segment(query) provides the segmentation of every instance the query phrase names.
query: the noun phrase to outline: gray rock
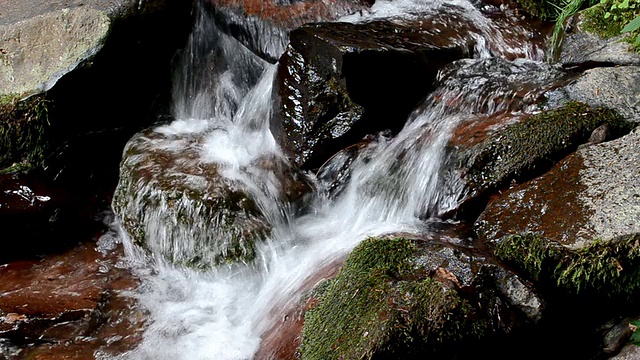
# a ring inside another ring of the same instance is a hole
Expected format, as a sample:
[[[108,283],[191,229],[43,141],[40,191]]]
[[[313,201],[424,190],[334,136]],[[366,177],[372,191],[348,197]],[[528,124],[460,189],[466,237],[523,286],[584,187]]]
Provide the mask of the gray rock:
[[[0,96],[9,94],[30,95],[49,90],[61,77],[98,52],[105,40],[110,28],[110,20],[105,13],[91,8],[80,7],[73,9],[63,9],[31,18],[9,25],[0,25],[0,83],[4,84],[0,90]]]
[[[640,122],[640,67],[636,66],[623,66],[619,67],[610,67],[596,68],[585,71],[583,75],[570,84],[549,94],[550,101],[550,105],[570,100],[583,102],[593,107],[607,107],[616,110],[629,121]]]
[[[94,56],[101,48],[109,34],[115,21],[139,13],[151,12],[163,6],[165,0],[151,1],[125,0],[114,1],[98,0],[55,1],[33,0],[21,1],[11,0],[3,2],[0,12],[0,81],[3,85],[0,89],[0,95],[28,96],[49,90],[60,78]]]
[[[640,65],[640,56],[632,51],[630,44],[622,41],[626,35],[605,39],[596,34],[592,33],[585,29],[585,15],[587,10],[583,10],[567,21],[572,30],[565,34],[558,55],[558,62],[564,65],[577,65],[591,63],[602,63],[620,65]]]

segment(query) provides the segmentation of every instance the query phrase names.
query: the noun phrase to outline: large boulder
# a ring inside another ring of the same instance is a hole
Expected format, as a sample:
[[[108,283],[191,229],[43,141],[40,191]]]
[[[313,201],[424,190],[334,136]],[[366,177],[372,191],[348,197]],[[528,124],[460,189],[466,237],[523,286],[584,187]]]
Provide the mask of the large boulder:
[[[474,44],[473,25],[469,24],[453,29],[446,25],[456,16],[456,11],[444,9],[440,14],[425,18],[418,22],[400,23],[379,20],[365,23],[327,23],[306,25],[295,30],[290,34],[290,43],[280,60],[274,91],[276,115],[272,130],[282,138],[291,152],[296,164],[316,168],[329,156],[345,146],[360,140],[365,134],[388,128],[399,130],[415,105],[431,91],[437,72],[443,65],[458,59],[471,56]]]
[[[316,303],[306,313],[300,349],[301,359],[353,359],[398,358],[436,353],[444,349],[447,355],[473,352],[474,339],[491,334],[508,332],[525,322],[535,323],[540,317],[544,305],[529,284],[508,271],[498,268],[481,256],[476,256],[454,246],[401,239],[371,238],[364,241],[353,250],[337,277],[315,290]]]
[[[52,151],[66,148],[67,143],[85,134],[103,130],[110,127],[128,126],[148,120],[151,111],[157,111],[159,94],[168,89],[171,76],[169,64],[178,46],[182,46],[189,28],[191,3],[172,0],[140,1],[130,0],[109,1],[101,0],[81,0],[66,2],[52,2],[40,0],[18,1],[3,1],[0,17],[0,91],[0,153],[4,154],[0,161],[0,170],[15,163],[43,167],[44,159],[50,157]],[[91,121],[87,121],[86,113],[92,113]],[[166,29],[169,22],[175,27],[171,30]],[[55,171],[61,171],[57,166],[48,166]]]
[[[560,162],[547,173],[526,183],[511,188],[492,199],[476,223],[476,228],[479,239],[494,249],[498,257],[522,270],[533,278],[553,283],[558,287],[574,294],[586,294],[594,298],[635,298],[639,293],[640,255],[638,240],[640,229],[636,220],[640,214],[638,171],[638,143],[640,132],[636,129],[628,135],[613,141],[584,147]]]

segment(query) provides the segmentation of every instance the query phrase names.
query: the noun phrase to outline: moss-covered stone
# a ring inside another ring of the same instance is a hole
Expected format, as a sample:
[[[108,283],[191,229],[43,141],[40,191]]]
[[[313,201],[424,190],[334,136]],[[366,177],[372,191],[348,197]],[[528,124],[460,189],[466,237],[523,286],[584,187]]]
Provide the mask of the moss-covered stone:
[[[220,174],[218,164],[201,162],[195,146],[181,149],[180,144],[188,139],[178,137],[174,138],[149,130],[136,135],[127,145],[120,169],[120,179],[114,195],[112,206],[122,225],[135,243],[155,254],[160,255],[172,262],[199,268],[205,268],[223,263],[240,261],[252,262],[256,255],[256,242],[266,238],[270,230],[270,226],[250,193],[246,191],[240,182],[227,179]]]
[[[614,242],[595,241],[587,246],[579,249],[574,250],[559,246],[540,235],[528,233],[505,237],[497,243],[495,249],[496,256],[502,260],[514,265],[527,273],[536,280],[552,280],[560,287],[576,294],[582,293],[597,294],[601,296],[621,296],[631,299],[640,295],[640,238],[638,234],[631,235]]]
[[[602,124],[608,124],[613,134],[618,136],[631,130],[634,126],[622,118],[616,111],[605,108],[592,108],[580,102],[569,102],[562,107],[533,115],[494,133],[487,139],[462,154],[460,158],[467,162],[467,173],[465,179],[474,192],[479,193],[504,185],[509,180],[527,175],[538,166],[547,167],[553,164],[553,161],[559,159],[587,141],[592,131]]]
[[[364,241],[354,249],[338,276],[330,282],[320,296],[318,306],[306,313],[300,350],[303,360],[352,359],[369,359],[380,356],[390,356],[400,359],[412,353],[427,351],[424,345],[429,344],[429,351],[462,338],[473,338],[479,336],[485,327],[483,321],[475,321],[471,307],[455,290],[432,278],[416,272],[413,260],[418,249],[412,241],[400,238],[392,239],[371,238]]]
[[[0,173],[10,173],[24,171],[33,167],[43,167],[45,154],[48,147],[45,132],[49,125],[48,118],[48,109],[49,103],[43,95],[33,96],[23,100],[18,95],[2,95],[0,99]]]

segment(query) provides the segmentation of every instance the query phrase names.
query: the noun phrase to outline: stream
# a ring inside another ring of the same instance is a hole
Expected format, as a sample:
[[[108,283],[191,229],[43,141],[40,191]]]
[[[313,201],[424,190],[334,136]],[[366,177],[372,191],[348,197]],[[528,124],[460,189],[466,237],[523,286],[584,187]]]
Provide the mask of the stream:
[[[218,233],[219,240],[203,245],[199,235],[202,229],[219,226],[216,222],[198,215],[199,207],[184,215],[193,219],[193,229],[169,236],[163,215],[171,205],[167,203],[145,214],[148,238],[146,249],[142,249],[120,228],[127,259],[142,283],[133,294],[148,314],[149,320],[141,344],[118,359],[252,359],[260,349],[264,335],[298,303],[302,295],[324,277],[323,271],[340,263],[357,244],[368,237],[401,234],[418,237],[433,236],[434,229],[459,226],[459,221],[442,217],[456,210],[468,191],[451,163],[450,142],[460,126],[471,126],[495,115],[528,113],[535,110],[527,100],[535,98],[560,72],[544,63],[545,52],[530,41],[514,45],[513,34],[525,30],[497,25],[479,9],[482,5],[461,0],[403,0],[399,1],[377,1],[370,11],[345,17],[341,21],[358,23],[376,20],[408,21],[437,12],[444,6],[455,10],[458,21],[474,23],[477,31],[472,34],[475,44],[471,58],[460,60],[440,71],[437,78],[438,87],[412,111],[401,131],[394,135],[376,134],[346,166],[342,156],[334,156],[315,172],[307,171],[302,175],[314,190],[304,196],[302,206],[293,206],[280,194],[284,185],[280,170],[295,171],[284,150],[271,132],[270,121],[273,115],[272,91],[278,65],[265,62],[217,29],[212,17],[202,8],[175,74],[173,96],[174,121],[153,128],[155,135],[138,137],[139,147],[151,151],[159,149],[175,155],[184,164],[215,164],[221,176],[240,186],[255,202],[271,228],[270,235],[256,246],[254,262],[239,262],[207,268],[194,268],[185,263],[196,257],[204,262],[214,260],[217,244],[227,241],[228,234]],[[141,188],[129,196],[130,206],[144,207],[144,195],[154,190]],[[329,191],[335,184],[329,175],[339,169],[349,175],[338,184],[339,191]],[[279,166],[255,166],[267,158]],[[193,177],[187,180],[196,183],[202,179]],[[157,171],[180,171],[175,167]],[[466,238],[450,240],[464,244]],[[105,353],[96,358],[109,358]]]

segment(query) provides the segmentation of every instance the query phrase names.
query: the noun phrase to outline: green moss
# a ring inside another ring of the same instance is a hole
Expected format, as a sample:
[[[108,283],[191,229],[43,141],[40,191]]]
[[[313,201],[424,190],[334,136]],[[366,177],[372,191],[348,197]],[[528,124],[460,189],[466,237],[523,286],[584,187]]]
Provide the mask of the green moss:
[[[623,9],[611,9],[612,5],[618,2],[617,0],[608,0],[605,2],[594,6],[584,11],[584,29],[589,32],[597,34],[605,39],[614,37],[620,35],[620,32],[624,26],[640,14],[640,7]],[[625,41],[632,43],[638,33],[637,31],[630,36],[625,37]],[[634,49],[638,50],[637,45]],[[605,16],[609,13],[608,17]]]
[[[303,360],[354,359],[370,359],[376,356],[393,356],[397,358],[422,348],[426,343],[432,349],[440,345],[473,335],[478,336],[482,329],[480,322],[474,322],[465,301],[453,290],[447,289],[439,282],[430,278],[416,278],[412,261],[417,249],[413,242],[403,239],[385,239],[371,238],[364,241],[352,252],[338,276],[330,282],[320,296],[318,306],[306,313],[300,350]]]
[[[626,133],[632,129],[633,125],[625,120],[614,110],[603,108],[592,109],[588,105],[577,102],[569,102],[564,107],[540,113],[529,117],[516,124],[509,127],[493,136],[470,151],[469,179],[476,189],[487,189],[503,185],[509,178],[523,176],[544,162],[560,158],[581,144],[586,142],[593,130],[604,123],[608,124],[613,134],[618,135]]]
[[[0,99],[0,168],[2,173],[8,173],[27,170],[33,167],[43,167],[47,149],[49,145],[45,136],[45,132],[49,125],[48,118],[48,108],[50,104],[43,95],[32,96],[27,99],[22,99],[15,95],[2,95]]]
[[[576,250],[560,247],[538,235],[532,234],[523,234],[508,237],[498,243],[495,250],[495,254],[499,259],[517,266],[535,279],[544,278],[551,280],[560,287],[576,294],[586,293],[609,297],[621,296],[630,299],[638,296],[640,288],[640,236],[636,235],[610,242],[595,241],[587,246]]]
[[[518,0],[517,2],[518,6],[522,8],[525,12],[536,18],[547,21],[551,21],[555,20],[562,10],[565,5],[566,0]]]

